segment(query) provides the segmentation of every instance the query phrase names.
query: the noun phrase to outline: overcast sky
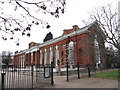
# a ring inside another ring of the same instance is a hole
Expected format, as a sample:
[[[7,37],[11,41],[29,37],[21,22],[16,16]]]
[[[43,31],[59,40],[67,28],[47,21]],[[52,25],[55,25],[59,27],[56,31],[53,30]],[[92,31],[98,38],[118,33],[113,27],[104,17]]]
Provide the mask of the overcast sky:
[[[62,35],[64,29],[68,29],[72,28],[73,25],[78,25],[80,28],[84,26],[84,23],[82,21],[83,19],[87,19],[89,15],[89,12],[93,10],[96,7],[107,4],[108,3],[112,3],[113,7],[117,6],[119,0],[67,0],[67,2],[65,14],[59,16],[61,17],[57,19],[51,16],[47,15],[45,15],[45,20],[47,20],[51,26],[51,28],[49,29],[45,29],[44,27],[44,29],[39,27],[39,28],[34,26],[33,28],[32,26],[32,30],[31,34],[32,33],[31,37],[20,37],[20,46],[16,46],[15,41],[16,40],[11,40],[3,41],[0,37],[0,52],[5,51],[11,51],[13,52],[19,50],[17,51],[23,50],[28,48],[28,43],[32,41],[39,43],[42,43],[44,38],[46,34],[50,31],[52,32],[54,38],[59,36]],[[1,35],[1,31],[0,33]]]

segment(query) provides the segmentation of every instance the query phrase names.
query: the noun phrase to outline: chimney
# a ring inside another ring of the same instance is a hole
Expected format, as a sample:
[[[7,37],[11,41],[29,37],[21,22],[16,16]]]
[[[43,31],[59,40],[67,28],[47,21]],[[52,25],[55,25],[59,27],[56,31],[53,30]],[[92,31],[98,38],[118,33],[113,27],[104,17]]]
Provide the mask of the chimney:
[[[29,50],[31,46],[31,43],[29,43],[28,47],[29,45]]]
[[[19,53],[17,52],[19,51],[15,51],[15,54]]]
[[[78,30],[79,29],[78,25],[73,25],[73,28],[72,29],[68,29],[67,31],[67,29],[63,30],[63,35],[66,35]]]
[[[32,47],[36,46],[40,45],[39,44],[35,42],[30,42],[32,43],[29,43],[28,47],[29,45],[29,49]]]
[[[78,25],[73,25],[73,30],[75,31],[79,29]]]

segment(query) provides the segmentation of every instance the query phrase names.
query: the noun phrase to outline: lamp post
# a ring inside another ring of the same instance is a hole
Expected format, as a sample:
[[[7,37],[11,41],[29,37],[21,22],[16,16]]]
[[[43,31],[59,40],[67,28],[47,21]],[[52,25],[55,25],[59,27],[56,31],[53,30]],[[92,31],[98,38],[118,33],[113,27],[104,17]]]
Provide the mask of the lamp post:
[[[67,53],[66,58],[66,68],[67,78],[67,82],[68,80],[68,66],[69,68],[68,63],[68,46],[69,48],[68,44],[71,40],[70,36],[68,36],[68,39],[66,43],[66,55]]]
[[[76,36],[76,55],[77,59],[76,57],[77,61],[76,59],[78,65],[79,64],[80,64],[78,52],[78,46],[77,37],[77,33]]]
[[[68,56],[69,52],[69,44],[71,40],[71,38],[72,37],[68,36],[68,39],[66,43],[66,63],[68,63],[68,58],[69,54]]]
[[[78,79],[80,79],[80,76],[79,72],[80,74],[79,70],[80,66],[80,63],[79,58],[80,60],[78,53],[78,46],[77,37],[77,33],[76,35],[76,50],[77,62],[78,74]]]

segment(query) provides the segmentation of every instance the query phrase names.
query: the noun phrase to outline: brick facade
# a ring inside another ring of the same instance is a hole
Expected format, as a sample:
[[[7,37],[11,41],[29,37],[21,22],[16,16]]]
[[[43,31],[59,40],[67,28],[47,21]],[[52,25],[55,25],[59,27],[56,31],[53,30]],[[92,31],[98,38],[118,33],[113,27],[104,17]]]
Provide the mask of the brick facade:
[[[60,66],[65,68],[67,59],[69,63],[76,64],[77,64],[79,60],[80,64],[91,64],[96,66],[97,65],[96,62],[97,59],[95,58],[99,57],[100,59],[100,61],[98,61],[104,65],[105,65],[105,58],[104,53],[102,53],[105,47],[104,42],[104,36],[102,36],[103,33],[101,29],[99,27],[99,31],[98,28],[95,26],[98,24],[94,23],[93,23],[85,27],[81,28],[80,28],[76,25],[74,25],[72,29],[63,31],[63,35],[61,36],[50,40],[38,45],[38,43],[35,47],[35,43],[33,47],[32,48],[29,43],[29,47],[31,47],[31,48],[24,50],[20,52],[16,52],[14,56],[14,65],[19,65],[19,60],[23,60],[18,57],[24,56],[24,65],[27,66],[31,65],[32,64],[43,64],[41,65],[50,64],[52,60],[55,68],[57,65],[57,60],[60,60]],[[95,48],[95,39],[98,42],[99,56],[96,55]],[[71,58],[69,58],[70,56],[70,52],[73,56],[74,62]],[[70,47],[72,48],[71,50],[69,49]],[[72,45],[70,44],[72,41]],[[71,61],[69,60],[71,59]]]

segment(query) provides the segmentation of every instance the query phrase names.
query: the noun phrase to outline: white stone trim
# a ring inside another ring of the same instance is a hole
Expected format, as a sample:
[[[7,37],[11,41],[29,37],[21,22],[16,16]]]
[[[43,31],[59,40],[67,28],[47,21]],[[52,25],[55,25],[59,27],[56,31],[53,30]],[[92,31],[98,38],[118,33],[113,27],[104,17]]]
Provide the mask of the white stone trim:
[[[56,49],[56,56],[55,54],[56,58],[56,66],[58,66],[57,61],[57,60],[61,60],[59,58],[59,49]]]
[[[42,64],[43,55],[41,51],[40,56],[40,64]]]
[[[42,50],[40,50],[40,53],[42,53]]]
[[[50,54],[49,57],[50,55],[49,59],[51,60],[49,60],[51,64],[51,61],[53,61],[53,50],[50,50]]]
[[[30,51],[31,52],[37,52],[37,48],[35,48]]]
[[[52,49],[52,47],[50,47],[50,52]]]
[[[29,52],[31,51],[27,51],[27,52],[24,53],[26,54],[31,53]]]
[[[58,45],[56,45],[55,49],[56,47],[56,51],[58,49]]]
[[[44,51],[46,52],[48,50],[45,49]]]
[[[47,52],[45,52],[44,55],[44,65],[48,64],[47,63]],[[46,49],[45,48],[45,50],[46,50]]]

